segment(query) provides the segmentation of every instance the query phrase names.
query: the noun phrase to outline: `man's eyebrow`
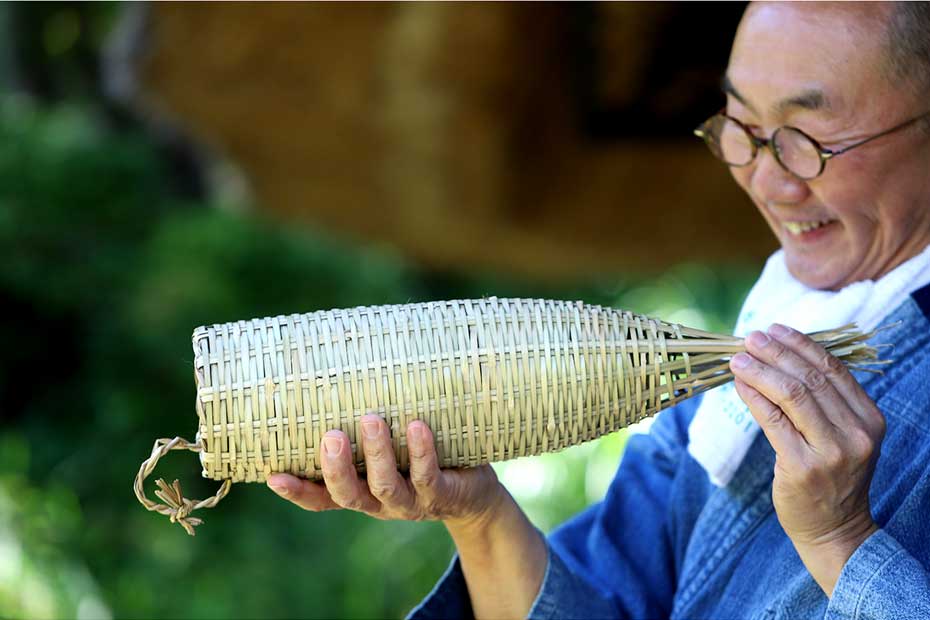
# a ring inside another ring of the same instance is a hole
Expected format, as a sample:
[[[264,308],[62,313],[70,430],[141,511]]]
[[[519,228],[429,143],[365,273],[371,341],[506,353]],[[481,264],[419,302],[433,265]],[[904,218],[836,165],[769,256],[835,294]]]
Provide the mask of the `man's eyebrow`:
[[[822,90],[815,89],[810,89],[804,91],[797,95],[782,100],[775,105],[772,112],[778,117],[785,114],[789,109],[794,107],[812,111],[830,109],[829,102]]]
[[[784,115],[792,108],[799,108],[812,111],[819,110],[826,110],[831,107],[827,98],[823,91],[812,88],[804,91],[797,95],[781,100],[773,106],[772,113],[776,118]],[[743,105],[754,112],[758,112],[734,86],[729,77],[725,75],[722,80],[722,89],[726,94],[730,94]]]
[[[754,106],[749,103],[739,92],[733,84],[728,75],[724,75],[721,82],[721,87],[724,93],[731,95],[740,102],[740,103],[754,112],[757,112]]]

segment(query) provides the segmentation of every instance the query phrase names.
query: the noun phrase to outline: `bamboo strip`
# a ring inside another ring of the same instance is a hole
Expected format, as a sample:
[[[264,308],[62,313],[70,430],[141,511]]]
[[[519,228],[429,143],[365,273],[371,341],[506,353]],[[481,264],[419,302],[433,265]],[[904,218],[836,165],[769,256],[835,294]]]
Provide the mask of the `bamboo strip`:
[[[744,350],[742,339],[672,324],[622,310],[570,301],[492,298],[362,307],[273,317],[199,327],[192,335],[199,425],[196,443],[160,441],[136,478],[136,494],[147,508],[168,514],[193,533],[192,507],[216,504],[217,497],[199,502],[182,499],[179,486],[159,485],[172,499],[168,506],[145,499],[142,482],[165,452],[178,446],[200,452],[203,476],[223,482],[264,481],[271,473],[286,472],[309,479],[321,479],[320,448],[322,437],[331,428],[347,432],[357,470],[365,471],[359,436],[360,417],[368,412],[381,415],[390,427],[400,469],[407,469],[406,426],[412,419],[424,419],[433,430],[441,467],[461,467],[555,451],[613,432],[732,379],[727,363],[732,355]],[[858,368],[877,359],[876,349],[864,343],[872,334],[860,334],[851,325],[810,335],[847,363]]]

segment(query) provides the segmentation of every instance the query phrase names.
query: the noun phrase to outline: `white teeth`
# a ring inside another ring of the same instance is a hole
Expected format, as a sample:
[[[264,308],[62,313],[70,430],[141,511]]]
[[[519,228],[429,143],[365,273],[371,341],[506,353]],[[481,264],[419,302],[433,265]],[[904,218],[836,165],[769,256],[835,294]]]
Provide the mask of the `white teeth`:
[[[793,235],[798,235],[818,228],[830,222],[832,220],[819,220],[821,221],[799,222],[785,222],[784,225],[787,230]]]

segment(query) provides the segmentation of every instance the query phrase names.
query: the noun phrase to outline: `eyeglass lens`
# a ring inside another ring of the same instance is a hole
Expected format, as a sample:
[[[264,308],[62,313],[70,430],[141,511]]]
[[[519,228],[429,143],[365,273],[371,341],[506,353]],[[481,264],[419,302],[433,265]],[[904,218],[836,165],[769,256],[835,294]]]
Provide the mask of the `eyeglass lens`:
[[[804,134],[798,130],[788,127],[782,127],[775,132],[772,138],[772,145],[776,157],[783,167],[799,177],[807,179],[816,177],[822,169],[822,161],[818,147]],[[741,166],[749,164],[755,156],[756,147],[751,137],[740,124],[725,116],[719,115],[710,120],[705,130],[708,139],[707,143],[715,156],[730,165]]]
[[[746,131],[739,124],[724,116],[717,116],[714,120],[710,129],[711,135],[716,137],[719,152],[718,157],[729,164],[740,166],[750,163],[754,157],[756,148]]]
[[[822,162],[818,148],[811,141],[806,135],[795,129],[788,127],[778,129],[773,137],[773,145],[777,156],[784,167],[797,176],[806,179],[815,177],[821,172]]]

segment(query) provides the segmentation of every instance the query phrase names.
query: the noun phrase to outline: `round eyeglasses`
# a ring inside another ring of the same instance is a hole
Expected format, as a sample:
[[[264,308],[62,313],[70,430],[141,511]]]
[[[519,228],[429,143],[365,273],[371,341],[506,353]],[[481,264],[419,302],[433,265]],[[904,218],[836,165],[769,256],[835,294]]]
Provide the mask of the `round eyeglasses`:
[[[922,114],[882,132],[838,150],[825,149],[813,138],[795,127],[783,126],[775,130],[769,139],[757,137],[740,121],[720,111],[704,123],[693,132],[703,139],[715,157],[732,167],[742,167],[754,162],[760,148],[768,148],[779,165],[786,171],[803,180],[811,180],[821,175],[828,160],[869,142],[910,125],[928,116],[930,112]]]

